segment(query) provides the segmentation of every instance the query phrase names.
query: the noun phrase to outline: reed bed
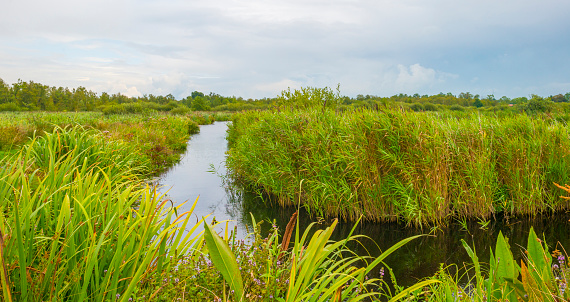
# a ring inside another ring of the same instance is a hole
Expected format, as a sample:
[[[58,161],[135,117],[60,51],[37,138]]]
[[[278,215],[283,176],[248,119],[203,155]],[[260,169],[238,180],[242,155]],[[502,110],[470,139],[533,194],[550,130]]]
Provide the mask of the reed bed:
[[[76,127],[66,129],[56,128],[54,132],[35,139],[15,155],[0,161],[0,230],[4,248],[1,259],[3,270],[2,286],[4,301],[127,301],[141,280],[150,274],[156,274],[169,269],[170,262],[164,259],[183,254],[196,245],[201,237],[183,236],[182,230],[188,223],[189,213],[177,213],[153,189],[144,184],[143,177],[149,173],[150,162],[137,154],[136,146],[119,141],[110,141],[101,133]]]
[[[246,112],[235,115],[229,130],[230,149],[227,161],[229,172],[239,183],[255,190],[273,195],[278,203],[284,206],[292,206],[300,202],[309,212],[319,216],[338,217],[353,222],[362,215],[365,220],[378,222],[400,220],[413,225],[442,224],[452,217],[467,218],[488,218],[500,212],[510,215],[531,215],[568,208],[568,202],[558,198],[560,192],[553,183],[569,183],[570,146],[569,133],[566,125],[554,118],[516,114],[498,116],[478,113],[420,113],[391,109],[385,111],[362,110],[340,113],[330,110],[296,110],[277,112]]]
[[[383,280],[375,278],[369,280],[365,275],[397,248],[414,239],[410,238],[402,241],[375,259],[355,255],[346,248],[347,242],[360,238],[354,235],[337,242],[329,240],[335,225],[311,234],[308,228],[302,234],[297,224],[294,232],[292,221],[287,228],[288,237],[280,240],[277,228],[272,230],[269,237],[263,239],[259,232],[259,225],[254,222],[254,241],[249,244],[228,236],[227,224],[224,239],[217,235],[203,218],[190,224],[192,210],[184,213],[178,212],[181,206],[169,207],[171,203],[144,182],[151,168],[150,159],[140,155],[139,145],[109,138],[105,132],[76,126],[64,128],[57,127],[51,132],[35,138],[15,154],[0,161],[0,279],[3,301],[171,301],[179,299],[185,301],[273,301],[277,299],[317,301],[345,299],[361,300],[367,297],[388,297],[395,301],[420,288],[440,281],[427,280],[393,294],[374,291]],[[240,275],[239,282],[222,281]],[[360,261],[367,263],[365,267],[353,266]],[[197,232],[202,225],[207,232]]]
[[[153,173],[157,174],[166,169],[178,161],[180,154],[184,152],[190,135],[199,132],[199,125],[210,124],[217,120],[227,120],[230,115],[222,113],[193,113],[185,115],[173,115],[161,113],[141,114],[105,115],[99,112],[13,112],[9,113],[0,113],[0,156],[11,150],[16,150],[31,138],[51,132],[57,127],[64,128],[68,126],[80,125],[87,129],[96,129],[104,132],[109,140],[121,140],[138,145],[144,155],[150,158]]]

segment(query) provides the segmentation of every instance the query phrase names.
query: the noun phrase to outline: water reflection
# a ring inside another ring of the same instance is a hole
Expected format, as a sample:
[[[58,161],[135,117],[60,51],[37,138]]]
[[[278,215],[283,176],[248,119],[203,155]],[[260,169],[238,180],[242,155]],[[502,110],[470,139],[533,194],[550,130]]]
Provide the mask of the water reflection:
[[[480,262],[488,262],[490,255],[490,248],[495,248],[496,240],[500,230],[508,238],[515,259],[522,260],[523,248],[526,247],[529,230],[533,226],[538,236],[544,239],[551,246],[550,250],[562,246],[570,247],[570,237],[568,233],[570,213],[560,214],[532,219],[521,217],[507,219],[500,217],[489,222],[485,228],[477,221],[468,221],[461,223],[453,223],[445,228],[437,229],[425,229],[411,228],[399,223],[361,223],[355,227],[353,223],[339,223],[331,239],[336,240],[345,239],[353,230],[353,234],[366,235],[370,239],[361,239],[359,244],[354,244],[351,248],[362,255],[377,256],[401,240],[415,235],[426,234],[402,247],[386,259],[385,263],[392,268],[399,285],[411,285],[422,278],[430,276],[437,272],[441,265],[446,266],[452,264],[463,265],[472,263],[461,243],[462,239],[476,250]],[[251,225],[251,219],[248,213],[253,213],[257,222],[261,219],[275,222],[281,230],[285,229],[291,215],[297,210],[293,208],[283,208],[269,205],[268,198],[261,199],[254,194],[241,192],[228,200],[232,204],[241,225]],[[310,219],[306,212],[301,210],[299,214],[300,228],[304,229],[316,219]],[[264,233],[272,226],[269,222],[261,226]],[[318,227],[323,228],[330,224],[330,221],[323,221]]]

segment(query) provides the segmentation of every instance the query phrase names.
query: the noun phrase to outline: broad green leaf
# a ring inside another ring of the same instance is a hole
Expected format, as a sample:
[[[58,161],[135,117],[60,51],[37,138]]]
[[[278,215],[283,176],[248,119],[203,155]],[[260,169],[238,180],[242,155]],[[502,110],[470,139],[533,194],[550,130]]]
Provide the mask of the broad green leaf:
[[[535,233],[532,227],[531,227],[528,238],[527,248],[529,261],[529,268],[532,267],[536,269],[537,271],[541,271],[542,268],[546,266],[545,256],[545,252],[541,243]]]
[[[515,271],[515,263],[511,252],[509,246],[501,232],[500,232],[497,240],[495,252],[496,260],[498,262],[496,275],[498,280],[503,280],[503,278],[509,278],[514,279],[519,275]]]
[[[205,230],[204,235],[210,256],[212,262],[221,273],[224,278],[229,284],[231,289],[234,290],[236,301],[242,301],[243,297],[243,283],[237,261],[235,256],[226,242],[216,233],[212,229],[205,221],[204,226]]]

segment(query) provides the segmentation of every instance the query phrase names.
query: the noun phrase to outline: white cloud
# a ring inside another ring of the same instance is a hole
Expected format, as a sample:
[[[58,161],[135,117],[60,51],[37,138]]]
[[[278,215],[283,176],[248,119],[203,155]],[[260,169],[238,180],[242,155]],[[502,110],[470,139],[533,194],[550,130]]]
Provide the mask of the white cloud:
[[[129,87],[124,94],[130,97],[142,96],[142,94],[138,91],[136,87]]]
[[[433,85],[436,80],[436,72],[434,69],[422,67],[420,64],[413,64],[412,66],[406,67],[402,65],[398,65],[399,73],[395,84],[401,89],[405,91],[417,89],[421,88],[421,87]]]

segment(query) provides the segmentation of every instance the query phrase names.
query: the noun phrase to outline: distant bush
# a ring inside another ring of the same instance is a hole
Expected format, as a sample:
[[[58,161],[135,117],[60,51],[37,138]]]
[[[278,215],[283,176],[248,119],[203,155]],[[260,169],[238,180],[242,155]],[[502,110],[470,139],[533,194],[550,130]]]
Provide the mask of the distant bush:
[[[413,103],[410,107],[410,109],[416,112],[423,111],[425,110],[424,105],[420,103]]]
[[[544,98],[533,95],[533,96],[526,104],[524,108],[524,110],[527,114],[531,114],[545,112],[549,112],[552,108],[552,102],[545,99]]]
[[[245,103],[231,103],[217,106],[211,109],[214,111],[231,111],[235,112],[236,111],[251,110],[258,109],[258,107],[253,104],[243,102]]]
[[[449,108],[450,110],[455,111],[465,111],[465,108],[463,106],[456,104],[449,106]]]
[[[187,114],[191,112],[190,108],[189,108],[185,106],[179,106],[169,111],[171,114],[176,115],[183,115]]]
[[[153,112],[157,111],[166,112],[175,110],[172,114],[185,114],[190,112],[189,108],[176,102],[177,101],[172,101],[166,104],[161,104],[149,102],[135,102],[119,104],[104,106],[101,110],[105,115],[116,114],[144,114]]]
[[[8,103],[0,104],[0,111],[26,111],[26,109],[20,107],[16,104],[12,102]]]
[[[317,107],[318,108],[326,108],[335,109],[339,105],[343,103],[343,100],[340,96],[340,85],[337,87],[336,92],[328,87],[323,88],[305,87],[291,91],[291,89],[283,90],[280,96],[277,97],[277,106],[285,108],[308,109]]]
[[[429,103],[424,103],[423,106],[425,111],[438,111],[438,110],[437,106],[433,104],[428,102]]]

